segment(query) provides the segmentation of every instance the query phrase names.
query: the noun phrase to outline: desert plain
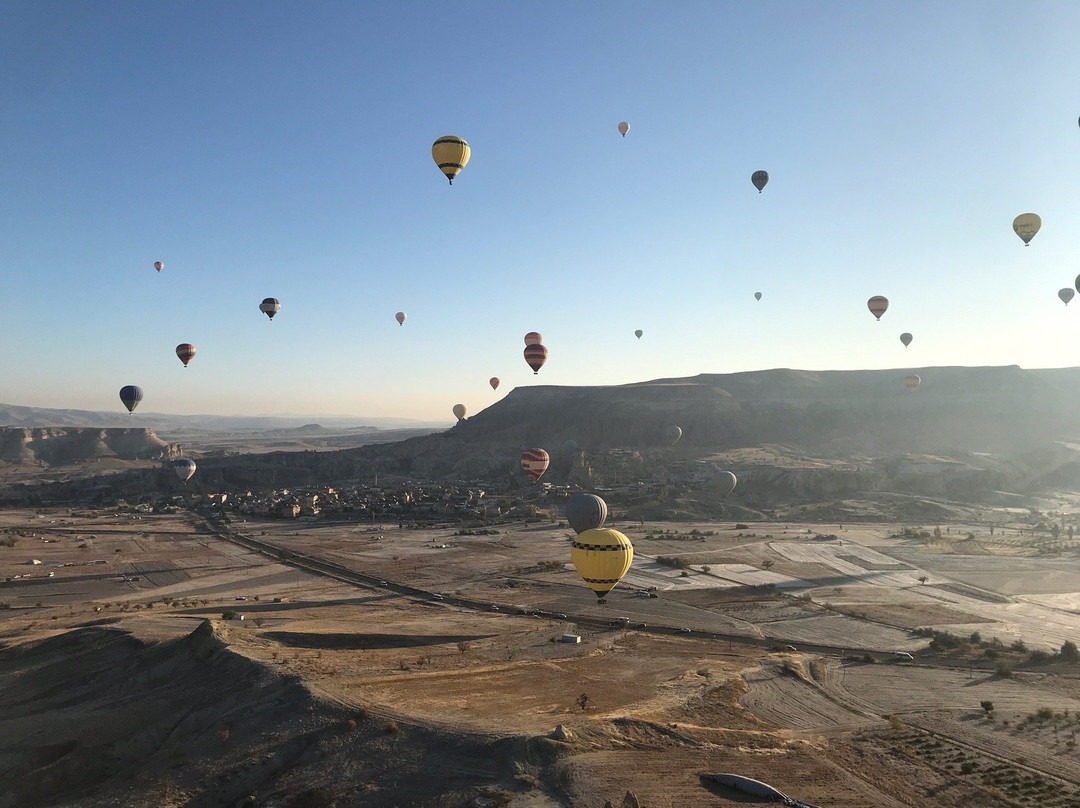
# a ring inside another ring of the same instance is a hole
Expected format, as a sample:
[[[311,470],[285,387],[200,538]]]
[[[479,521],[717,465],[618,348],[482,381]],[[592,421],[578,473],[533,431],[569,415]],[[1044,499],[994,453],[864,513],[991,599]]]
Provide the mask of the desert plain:
[[[709,782],[700,775],[725,771],[763,780],[796,800],[819,806],[1080,806],[1080,668],[1059,651],[1080,634],[1080,574],[1071,543],[1042,544],[1000,514],[993,536],[984,524],[927,525],[613,521],[635,544],[634,568],[601,605],[569,564],[569,527],[549,518],[479,529],[249,518],[204,511],[144,515],[117,508],[38,508],[0,511],[0,761],[0,806],[584,806],[619,805],[629,791],[641,806],[735,805],[758,799]]]

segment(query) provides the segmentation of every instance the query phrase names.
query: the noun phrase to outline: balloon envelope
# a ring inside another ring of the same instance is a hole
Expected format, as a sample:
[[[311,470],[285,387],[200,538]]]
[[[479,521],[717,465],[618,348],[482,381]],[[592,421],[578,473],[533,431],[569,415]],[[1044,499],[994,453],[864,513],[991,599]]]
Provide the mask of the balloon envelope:
[[[1023,241],[1026,247],[1028,246],[1033,237],[1039,232],[1041,225],[1041,219],[1037,214],[1031,213],[1026,213],[1018,216],[1014,219],[1013,228],[1016,233]]]
[[[185,367],[186,367],[197,351],[192,344],[185,343],[177,346],[176,349],[176,354]]]
[[[520,462],[523,469],[535,484],[548,468],[550,462],[550,458],[547,452],[542,449],[531,449],[526,451],[521,455]]]
[[[1058,295],[1065,305],[1069,304],[1075,294],[1074,289],[1066,287],[1059,290]]]
[[[193,476],[196,470],[196,466],[195,462],[189,459],[179,459],[172,462],[173,469],[178,478],[185,482]]]
[[[912,333],[905,332],[900,335],[900,340],[905,347],[909,346],[913,339]]]
[[[139,387],[132,385],[126,385],[120,389],[119,397],[130,413],[135,409],[139,402],[143,401],[143,391]]]
[[[570,498],[566,504],[566,517],[569,524],[578,534],[591,529],[602,527],[607,518],[607,506],[604,500],[594,494],[579,494]]]
[[[576,537],[571,546],[571,559],[575,567],[586,583],[594,592],[598,599],[603,599],[618,583],[630,569],[633,558],[633,547],[629,539],[619,531],[601,527],[584,531]]]
[[[618,124],[618,130],[624,138],[629,131],[630,126],[628,122],[623,121]]]
[[[759,292],[755,292],[754,296],[756,300],[760,301],[762,298],[762,294],[759,290]]]
[[[753,173],[751,179],[754,186],[760,194],[769,181],[769,176],[767,172],[763,170],[758,170]]]
[[[639,329],[638,329],[634,331],[635,335],[639,340],[643,335],[643,330]]]
[[[905,377],[904,381],[905,385],[909,390],[913,391],[921,385],[921,377],[917,375],[913,374]]]
[[[399,325],[403,325],[407,318],[406,313],[402,312],[396,312],[395,318],[399,324]]]
[[[155,270],[159,272],[163,270],[165,265],[164,264],[164,263],[160,261],[155,261],[154,266]]]
[[[676,425],[670,425],[665,430],[665,436],[672,445],[678,442],[683,433],[682,429]]]
[[[454,416],[460,421],[464,419],[466,414],[466,407],[462,404],[459,403],[454,405],[452,409]]]
[[[868,300],[867,305],[872,314],[879,320],[889,306],[889,302],[887,298],[883,296],[873,296]]]
[[[271,298],[265,298],[260,304],[259,309],[268,316],[268,318],[272,320],[275,315],[281,310],[281,304],[277,299]]]
[[[432,156],[438,167],[448,179],[451,185],[453,181],[467,164],[471,155],[471,149],[465,140],[456,136],[444,136],[435,141],[432,148]]]
[[[721,497],[726,499],[733,491],[737,483],[737,478],[731,471],[722,471],[716,479],[716,483],[718,491]]]
[[[542,344],[543,340],[542,335],[538,332],[533,331],[526,334],[524,338],[525,346]]]
[[[535,375],[546,362],[548,357],[548,349],[544,346],[540,344],[530,344],[524,350],[524,357],[526,362],[533,370]]]
[[[500,379],[496,377],[492,377],[489,381],[489,383],[493,390],[497,389],[500,383]]]

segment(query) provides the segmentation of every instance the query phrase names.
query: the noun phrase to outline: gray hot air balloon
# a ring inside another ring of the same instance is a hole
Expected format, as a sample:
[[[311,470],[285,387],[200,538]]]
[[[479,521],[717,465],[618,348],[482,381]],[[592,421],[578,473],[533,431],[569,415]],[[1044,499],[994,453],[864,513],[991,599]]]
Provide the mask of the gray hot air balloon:
[[[758,291],[760,292],[755,292],[754,296],[756,300],[760,301],[762,298],[762,292]]]
[[[912,333],[905,332],[900,335],[900,340],[905,347],[909,346],[913,340]]]
[[[643,330],[639,329],[638,329],[634,331],[635,335],[639,340],[643,335]]]
[[[769,181],[769,176],[767,172],[763,170],[758,170],[752,173],[751,181],[755,188],[761,193]]]
[[[267,315],[270,320],[281,310],[281,304],[277,299],[271,298],[266,298],[261,303],[259,307],[260,311]]]
[[[174,472],[178,478],[185,482],[193,476],[196,470],[196,466],[195,462],[189,459],[180,459],[173,461],[172,466]]]
[[[578,494],[568,500],[566,506],[566,518],[571,527],[579,534],[591,529],[602,527],[606,521],[607,513],[607,506],[604,500],[593,494]]]
[[[665,429],[664,434],[666,439],[673,445],[680,439],[683,433],[682,429],[676,425],[671,425]]]
[[[737,478],[731,471],[722,471],[716,479],[717,490],[721,497],[726,499],[733,491],[737,483]]]
[[[1074,289],[1067,287],[1059,289],[1058,296],[1066,306],[1068,305],[1075,295]]]
[[[1014,231],[1023,241],[1025,246],[1029,246],[1031,240],[1039,231],[1041,227],[1041,219],[1037,214],[1031,213],[1025,213],[1018,216],[1014,219],[1013,226]]]

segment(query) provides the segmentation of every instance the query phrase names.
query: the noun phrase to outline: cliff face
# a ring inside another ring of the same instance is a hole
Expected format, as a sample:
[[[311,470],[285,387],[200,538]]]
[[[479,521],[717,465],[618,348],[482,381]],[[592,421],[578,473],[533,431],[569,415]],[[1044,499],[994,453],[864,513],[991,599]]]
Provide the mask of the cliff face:
[[[56,466],[69,466],[95,459],[114,458],[125,460],[163,460],[180,456],[177,448],[164,442],[148,429],[52,428],[35,429],[10,427],[0,427],[0,462],[23,465]]]
[[[552,458],[545,480],[587,487],[666,482],[707,485],[721,468],[738,474],[740,497],[824,502],[875,491],[967,500],[992,498],[999,491],[1032,491],[1044,488],[1080,490],[1080,452],[1072,440],[1080,434],[1080,369],[1026,370],[1014,367],[916,369],[923,383],[914,393],[906,389],[902,370],[817,372],[781,370],[664,380],[614,387],[529,387],[512,390],[503,400],[446,431],[405,441],[338,452],[264,455],[203,464],[201,473],[223,483],[276,486],[394,474],[437,479],[523,479],[517,461],[524,448],[545,448]],[[675,424],[682,429],[682,438],[672,446],[668,429]]]

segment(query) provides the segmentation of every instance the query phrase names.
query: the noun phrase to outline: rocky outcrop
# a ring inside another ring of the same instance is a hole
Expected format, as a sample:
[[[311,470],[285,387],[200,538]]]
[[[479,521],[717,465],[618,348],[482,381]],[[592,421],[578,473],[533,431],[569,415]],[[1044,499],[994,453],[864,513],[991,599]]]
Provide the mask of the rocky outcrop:
[[[56,466],[68,466],[104,458],[115,458],[123,460],[163,460],[179,457],[179,448],[163,441],[148,429],[54,428],[34,428],[0,427],[0,462],[23,465]]]

